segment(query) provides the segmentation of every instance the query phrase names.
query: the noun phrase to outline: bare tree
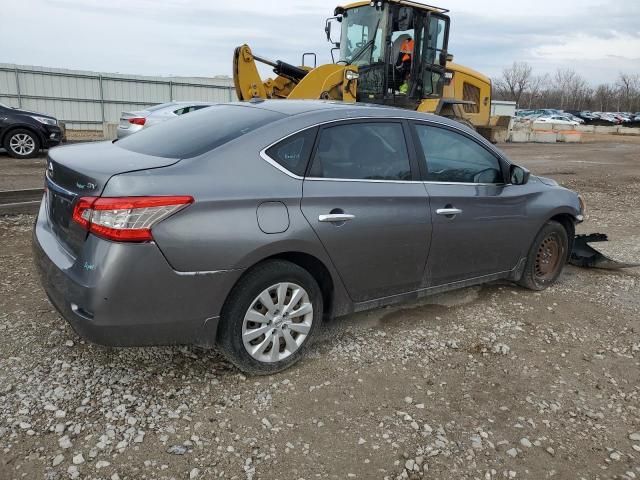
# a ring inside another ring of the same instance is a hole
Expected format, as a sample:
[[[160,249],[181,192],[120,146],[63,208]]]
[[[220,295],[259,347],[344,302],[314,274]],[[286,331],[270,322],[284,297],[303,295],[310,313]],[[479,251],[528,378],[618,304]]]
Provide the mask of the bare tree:
[[[565,69],[558,69],[554,76],[554,86],[559,98],[559,105],[560,109],[564,109],[568,103],[571,87],[575,82],[576,72],[571,69],[567,68]]]
[[[608,111],[613,108],[616,95],[615,89],[611,85],[605,84],[601,84],[595,89],[592,104],[593,108],[597,111]]]
[[[525,62],[514,62],[511,67],[505,68],[502,73],[502,77],[495,82],[495,86],[498,93],[504,98],[514,101],[519,105],[521,97],[529,85],[532,73],[532,67]]]
[[[635,111],[638,104],[638,98],[640,95],[640,75],[636,74],[635,75],[620,73],[616,85],[619,90],[620,100],[620,106],[617,110]]]
[[[547,88],[549,82],[549,78],[548,74],[544,74],[531,77],[527,94],[528,94],[528,108],[532,108],[532,107],[537,99],[542,96],[543,91]]]
[[[640,74],[621,73],[615,83],[602,84],[595,87],[590,85],[588,81],[571,68],[558,69],[554,74],[535,75],[532,68],[526,62],[515,62],[509,67],[504,69],[500,78],[494,80],[492,86],[492,95],[495,99],[516,101],[519,108],[555,108],[573,110],[618,111],[636,112],[640,111]]]

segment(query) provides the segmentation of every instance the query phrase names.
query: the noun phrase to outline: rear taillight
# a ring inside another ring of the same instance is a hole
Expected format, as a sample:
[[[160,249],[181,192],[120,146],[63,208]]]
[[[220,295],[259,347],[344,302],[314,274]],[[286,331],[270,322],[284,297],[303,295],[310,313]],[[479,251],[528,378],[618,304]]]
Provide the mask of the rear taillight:
[[[141,117],[135,117],[133,118],[129,118],[128,121],[129,123],[137,125],[141,125],[141,126],[145,125],[146,119],[147,118]]]
[[[153,239],[151,230],[152,226],[193,202],[193,196],[154,196],[152,197],[82,197],[76,202],[73,212],[73,220],[91,233],[110,240],[128,242],[138,242],[149,241]]]

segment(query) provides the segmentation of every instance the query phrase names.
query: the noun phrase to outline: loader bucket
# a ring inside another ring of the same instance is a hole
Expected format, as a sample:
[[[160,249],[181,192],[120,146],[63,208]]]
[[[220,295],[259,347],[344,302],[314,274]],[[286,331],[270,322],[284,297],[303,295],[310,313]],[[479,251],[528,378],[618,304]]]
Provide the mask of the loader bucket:
[[[589,245],[590,242],[604,242],[608,240],[607,234],[595,233],[593,234],[581,234],[575,236],[573,247],[569,261],[572,265],[589,268],[612,269],[628,268],[640,266],[640,264],[624,263],[616,261],[606,256]]]

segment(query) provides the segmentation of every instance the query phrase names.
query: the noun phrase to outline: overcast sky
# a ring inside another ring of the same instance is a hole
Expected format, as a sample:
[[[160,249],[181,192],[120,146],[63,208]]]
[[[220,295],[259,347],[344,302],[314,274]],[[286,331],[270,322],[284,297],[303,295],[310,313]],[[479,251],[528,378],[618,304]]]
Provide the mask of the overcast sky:
[[[199,76],[231,75],[233,47],[247,42],[256,54],[299,64],[302,51],[316,51],[320,62],[329,61],[329,47],[323,31],[325,17],[331,16],[336,3],[328,0],[1,0],[0,62],[133,74]],[[640,73],[640,0],[430,0],[434,4],[451,9],[450,50],[457,61],[494,77],[515,60],[528,61],[537,73],[552,72],[559,67],[573,67],[591,83],[614,81],[619,72]]]

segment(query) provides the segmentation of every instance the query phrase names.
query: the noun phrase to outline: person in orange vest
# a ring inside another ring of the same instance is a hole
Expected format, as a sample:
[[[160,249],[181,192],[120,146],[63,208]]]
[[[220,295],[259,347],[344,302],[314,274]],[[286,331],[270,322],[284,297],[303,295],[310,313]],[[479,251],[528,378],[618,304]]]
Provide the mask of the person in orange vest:
[[[401,61],[403,63],[408,62],[410,63],[412,58],[414,46],[414,40],[410,37],[406,38],[402,44],[400,49]]]
[[[412,37],[408,37],[402,42],[396,64],[396,69],[398,70],[400,79],[403,81],[399,89],[401,93],[408,93],[408,81],[411,67],[414,45],[414,41]]]

